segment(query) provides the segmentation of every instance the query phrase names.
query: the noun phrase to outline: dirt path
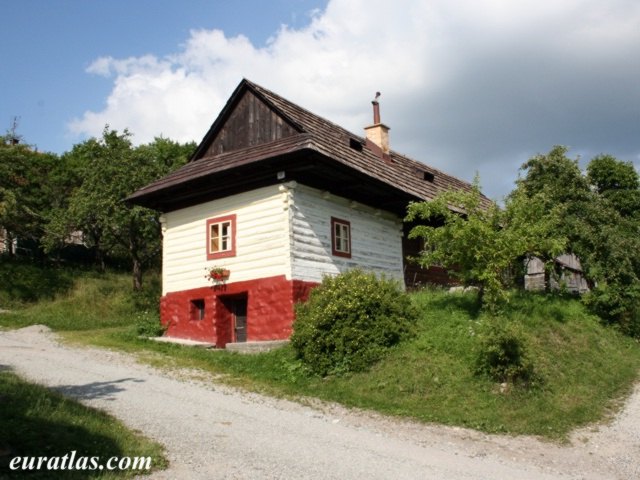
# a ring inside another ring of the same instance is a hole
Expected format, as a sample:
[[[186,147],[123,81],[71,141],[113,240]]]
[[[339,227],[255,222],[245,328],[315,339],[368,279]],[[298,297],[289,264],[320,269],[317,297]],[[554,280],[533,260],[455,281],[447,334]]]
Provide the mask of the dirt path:
[[[0,368],[9,367],[26,378],[52,387],[89,405],[107,410],[127,424],[166,445],[171,468],[153,475],[154,479],[390,479],[445,479],[449,480],[504,479],[640,479],[640,387],[629,399],[624,410],[611,424],[575,432],[570,446],[559,446],[539,441],[535,438],[486,435],[470,430],[424,425],[331,406],[312,408],[290,402],[238,391],[218,385],[177,377],[137,363],[129,356],[104,350],[61,346],[45,327],[30,327],[15,331],[0,332]]]

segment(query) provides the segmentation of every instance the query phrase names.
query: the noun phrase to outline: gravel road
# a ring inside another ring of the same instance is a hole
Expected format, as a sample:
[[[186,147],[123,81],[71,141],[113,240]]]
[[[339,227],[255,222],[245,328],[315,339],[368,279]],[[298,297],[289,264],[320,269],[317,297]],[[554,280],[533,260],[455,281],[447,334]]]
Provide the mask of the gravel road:
[[[488,435],[464,429],[419,424],[323,404],[313,407],[236,390],[216,384],[193,372],[178,371],[170,373],[137,363],[133,357],[106,350],[61,345],[46,327],[33,326],[18,330],[0,332],[0,368],[10,368],[27,379],[47,385],[88,405],[106,410],[131,427],[164,444],[171,464],[169,469],[151,475],[153,479],[443,479],[451,480],[504,479],[640,479],[640,385],[628,400],[624,409],[612,422],[575,432],[569,445],[561,446],[532,438]]]

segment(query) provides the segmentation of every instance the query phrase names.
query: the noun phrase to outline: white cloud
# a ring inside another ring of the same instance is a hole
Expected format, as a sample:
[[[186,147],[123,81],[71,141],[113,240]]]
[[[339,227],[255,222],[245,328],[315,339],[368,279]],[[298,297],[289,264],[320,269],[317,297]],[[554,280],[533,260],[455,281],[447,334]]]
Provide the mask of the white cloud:
[[[407,0],[399,2],[380,0],[331,0],[324,11],[315,13],[310,24],[298,30],[282,26],[265,45],[256,46],[245,36],[227,37],[222,30],[195,30],[177,52],[164,58],[149,56],[118,59],[107,57],[96,59],[86,72],[113,78],[113,88],[102,111],[88,112],[68,125],[76,135],[99,135],[106,123],[117,129],[129,128],[141,144],[160,134],[182,141],[201,139],[241,77],[249,78],[315,112],[358,133],[371,120],[370,101],[375,91],[382,91],[382,119],[392,127],[392,147],[469,180],[477,169],[490,195],[505,194],[505,175],[513,177],[526,156],[550,149],[555,142],[576,147],[576,153],[607,152],[637,161],[640,152],[638,124],[640,93],[636,82],[640,71],[640,5],[634,0],[563,0],[529,0],[516,2],[505,0]]]

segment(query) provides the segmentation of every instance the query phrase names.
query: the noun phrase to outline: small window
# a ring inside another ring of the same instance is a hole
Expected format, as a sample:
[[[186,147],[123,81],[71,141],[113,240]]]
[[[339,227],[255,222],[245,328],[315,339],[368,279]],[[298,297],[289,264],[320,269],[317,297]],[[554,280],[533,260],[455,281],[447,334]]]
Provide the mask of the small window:
[[[205,316],[205,303],[204,299],[197,299],[191,300],[190,309],[190,319],[196,321],[203,320]]]
[[[363,146],[362,142],[353,138],[350,138],[349,140],[349,144],[351,148],[355,150],[360,152],[363,150]]]
[[[433,183],[435,178],[435,176],[434,174],[430,172],[424,171],[423,174],[423,179],[426,181]]]
[[[207,259],[211,260],[214,259],[235,256],[235,233],[236,215],[231,215],[207,220]]]
[[[331,217],[332,241],[332,254],[338,256],[351,258],[351,243],[350,222]]]

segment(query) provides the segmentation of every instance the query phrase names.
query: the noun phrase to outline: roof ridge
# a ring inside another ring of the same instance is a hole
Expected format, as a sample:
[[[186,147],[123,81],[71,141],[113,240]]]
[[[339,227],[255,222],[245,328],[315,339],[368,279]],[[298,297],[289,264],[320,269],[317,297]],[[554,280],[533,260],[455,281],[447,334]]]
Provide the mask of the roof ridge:
[[[357,135],[336,123],[311,111],[276,93],[271,90],[245,78],[242,80],[255,89],[264,96],[265,93],[278,101],[280,101],[295,109],[299,110],[308,115],[316,118],[349,136],[355,137],[360,139],[364,139],[364,137]],[[277,108],[277,104],[273,106]],[[269,100],[268,96],[266,100]]]
[[[362,143],[366,142],[366,136],[359,135],[305,108],[258,84],[245,78],[244,81],[254,87],[259,91],[263,91],[281,101],[285,102],[291,106],[325,122],[333,127],[349,136],[361,141]],[[398,151],[390,148],[390,154],[418,164],[431,169],[439,173],[461,181],[462,183],[469,184],[469,182],[460,179],[452,175],[438,169]]]
[[[273,103],[268,97],[269,96],[275,97],[279,100],[289,104],[295,107],[301,108],[292,102],[282,97],[268,89],[260,85],[245,78],[244,77],[242,82],[246,85],[263,100],[266,101],[273,107],[277,110],[279,114],[285,117],[289,121],[293,124],[300,127],[303,132],[305,131],[304,126],[300,124],[300,122],[292,118],[275,105]],[[266,92],[268,95],[264,96]],[[311,114],[311,112],[307,112]]]
[[[335,132],[359,140],[362,144],[366,143],[366,136],[358,135],[335,123],[297,104],[259,84],[245,78],[242,80],[248,84],[254,91],[261,95],[264,100],[268,102],[282,114],[288,118],[292,115],[287,115],[278,105],[274,105],[274,101],[283,103],[289,108],[299,111],[331,127]],[[428,169],[439,175],[450,179],[464,186],[473,187],[472,183],[450,174],[428,164],[392,149],[389,152],[392,159],[400,160],[412,163],[415,168]],[[292,120],[297,123],[301,124],[304,130],[312,134],[318,134],[324,132],[317,132],[313,125],[304,125],[300,119]]]

